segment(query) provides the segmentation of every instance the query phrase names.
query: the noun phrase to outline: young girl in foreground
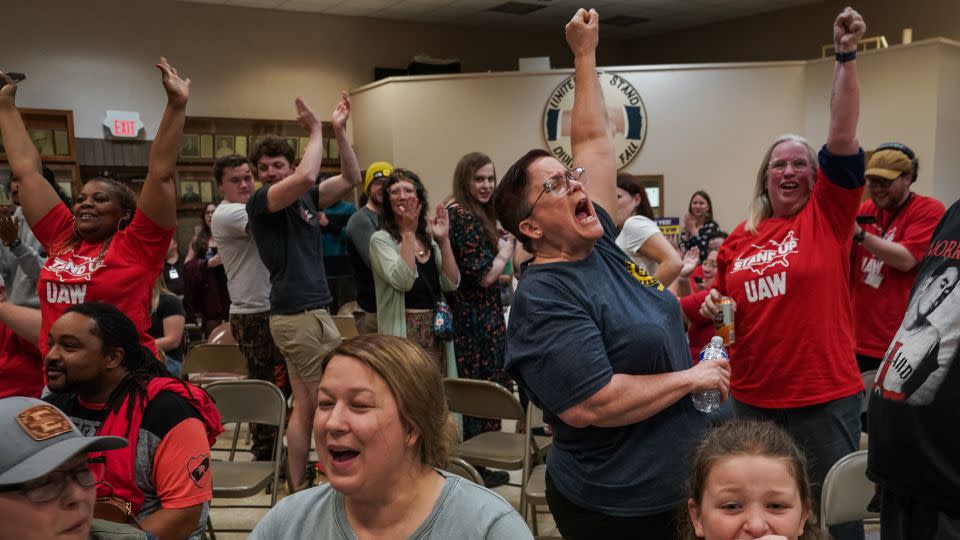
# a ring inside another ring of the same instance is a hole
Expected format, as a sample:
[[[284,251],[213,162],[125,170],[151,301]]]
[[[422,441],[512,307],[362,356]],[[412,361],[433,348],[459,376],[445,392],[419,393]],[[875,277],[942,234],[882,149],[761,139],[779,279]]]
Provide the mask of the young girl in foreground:
[[[809,481],[806,475],[806,459],[788,434],[772,423],[749,420],[733,420],[710,431],[698,448],[690,488],[691,497],[688,502],[689,518],[684,539],[703,538],[707,540],[819,540],[823,538],[820,529],[810,520],[813,506]]]

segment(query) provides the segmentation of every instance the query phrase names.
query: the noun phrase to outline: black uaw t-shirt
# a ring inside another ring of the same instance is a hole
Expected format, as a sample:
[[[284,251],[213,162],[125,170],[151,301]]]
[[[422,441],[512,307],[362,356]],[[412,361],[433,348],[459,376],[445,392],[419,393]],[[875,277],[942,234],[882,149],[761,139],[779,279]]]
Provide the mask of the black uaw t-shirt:
[[[960,200],[948,210],[936,230],[926,255],[920,264],[903,321],[887,351],[871,390],[869,409],[869,454],[868,477],[893,493],[922,500],[936,508],[960,510],[960,436],[956,433],[960,417],[960,368],[957,364],[960,341]]]

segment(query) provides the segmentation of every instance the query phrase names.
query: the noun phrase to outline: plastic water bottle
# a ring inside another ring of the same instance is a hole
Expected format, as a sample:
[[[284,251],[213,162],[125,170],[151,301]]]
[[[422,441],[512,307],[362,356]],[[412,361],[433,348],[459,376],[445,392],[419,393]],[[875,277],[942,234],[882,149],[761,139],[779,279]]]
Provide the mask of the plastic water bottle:
[[[693,393],[692,398],[695,408],[700,411],[705,413],[709,413],[719,408],[721,400],[721,395],[718,389],[704,391]],[[719,336],[714,336],[709,343],[702,350],[699,356],[699,362],[721,359],[728,360],[728,355],[723,345],[723,338]]]

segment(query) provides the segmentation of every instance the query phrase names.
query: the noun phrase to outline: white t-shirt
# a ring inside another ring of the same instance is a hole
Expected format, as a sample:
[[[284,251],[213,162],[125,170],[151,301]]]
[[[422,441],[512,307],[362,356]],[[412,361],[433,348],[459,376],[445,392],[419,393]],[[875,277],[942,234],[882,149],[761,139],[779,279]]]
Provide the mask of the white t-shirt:
[[[270,311],[270,276],[260,257],[255,243],[248,231],[248,218],[245,204],[224,202],[216,208],[211,220],[211,229],[228,278],[227,283],[231,301],[230,314],[250,314]]]
[[[650,237],[660,231],[655,222],[645,216],[635,215],[626,220],[620,233],[615,240],[616,245],[629,255],[634,263],[640,265],[651,275],[655,273],[659,265],[658,261],[642,256],[637,252]]]

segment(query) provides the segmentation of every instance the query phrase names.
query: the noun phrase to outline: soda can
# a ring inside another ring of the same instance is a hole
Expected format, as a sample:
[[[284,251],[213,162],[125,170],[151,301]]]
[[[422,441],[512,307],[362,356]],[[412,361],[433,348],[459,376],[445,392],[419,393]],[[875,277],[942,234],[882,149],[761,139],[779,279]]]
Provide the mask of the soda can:
[[[723,338],[724,346],[729,346],[735,342],[734,305],[732,298],[724,296],[719,299],[717,303],[719,309],[714,321],[715,335],[719,336]]]

